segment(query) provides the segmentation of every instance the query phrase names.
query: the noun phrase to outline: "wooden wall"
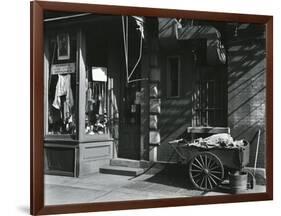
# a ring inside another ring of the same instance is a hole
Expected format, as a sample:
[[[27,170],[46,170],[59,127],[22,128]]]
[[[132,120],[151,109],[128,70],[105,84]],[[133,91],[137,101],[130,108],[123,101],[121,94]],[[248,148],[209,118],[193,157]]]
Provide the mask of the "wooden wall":
[[[159,125],[161,137],[161,143],[158,148],[157,157],[159,161],[175,161],[177,158],[177,156],[169,145],[168,142],[179,137],[186,132],[187,127],[191,126],[192,116],[192,77],[194,72],[192,51],[188,44],[179,44],[171,49],[169,48],[162,49],[164,48],[162,47],[160,59],[161,59],[161,113],[159,119]],[[171,55],[180,57],[181,66],[180,79],[180,96],[177,98],[171,98],[167,97],[167,71],[167,56],[171,56]]]
[[[224,44],[227,50],[227,66],[226,70],[227,76],[227,111],[226,115],[227,124],[234,139],[245,139],[249,141],[251,145],[250,160],[249,166],[254,166],[255,154],[257,149],[258,131],[261,132],[257,167],[265,168],[265,92],[266,88],[265,83],[265,71],[266,67],[265,62],[265,40],[264,35],[265,29],[263,25],[235,24],[231,23],[224,26]],[[192,82],[195,78],[195,68],[192,62],[191,47],[179,45],[175,38],[169,38],[169,45],[162,43],[161,58],[161,99],[161,113],[160,120],[161,144],[158,148],[158,160],[164,161],[177,159],[173,155],[173,150],[168,146],[168,141],[178,138],[184,133],[187,126],[191,126],[192,108],[191,92],[192,90]],[[168,55],[180,55],[182,64],[181,87],[181,96],[178,98],[167,98],[166,89],[167,82],[166,69],[166,59]]]

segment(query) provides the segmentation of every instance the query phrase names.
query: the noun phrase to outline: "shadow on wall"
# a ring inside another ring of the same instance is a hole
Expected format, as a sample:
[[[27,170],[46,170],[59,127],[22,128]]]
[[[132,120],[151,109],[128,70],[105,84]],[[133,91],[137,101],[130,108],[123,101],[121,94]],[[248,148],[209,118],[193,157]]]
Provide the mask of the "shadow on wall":
[[[232,136],[236,139],[245,139],[249,141],[251,145],[250,160],[249,166],[254,166],[255,154],[257,149],[258,135],[258,131],[261,130],[260,137],[260,144],[258,152],[258,156],[257,167],[265,167],[265,87],[265,57],[265,42],[264,33],[265,29],[263,25],[250,25],[242,24],[237,27],[237,34],[229,38],[228,47],[228,122]]]
[[[259,153],[257,167],[265,167],[265,88],[266,90],[265,81],[265,26],[253,24],[230,24],[226,27],[226,35],[225,42],[228,52],[228,80],[227,84],[228,88],[228,125],[231,129],[231,135],[236,139],[246,139],[251,143],[250,166],[254,166],[255,153],[257,148],[258,132],[261,129]],[[168,141],[179,138],[186,130],[187,126],[191,125],[192,110],[192,101],[188,97],[176,99],[166,99],[161,101],[161,115],[160,122],[161,144],[158,148],[158,160],[170,160],[178,159],[173,155],[173,151],[168,144]],[[169,38],[172,33],[173,34],[172,30],[164,36]],[[168,27],[163,25],[163,29]]]
[[[168,99],[162,100],[161,105],[161,117],[159,123],[159,127],[161,135],[161,144],[158,148],[158,161],[176,161],[178,156],[177,154],[174,154],[174,150],[169,146],[168,142],[174,139],[178,139],[180,137],[185,133],[187,128],[190,124],[191,120],[191,97],[186,97],[179,99]]]

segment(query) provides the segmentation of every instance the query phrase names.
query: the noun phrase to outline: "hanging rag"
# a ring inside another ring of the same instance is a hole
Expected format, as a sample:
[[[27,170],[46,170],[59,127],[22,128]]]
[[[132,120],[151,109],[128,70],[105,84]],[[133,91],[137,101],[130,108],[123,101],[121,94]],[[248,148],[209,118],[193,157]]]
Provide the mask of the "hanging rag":
[[[74,104],[73,96],[71,86],[71,75],[69,74],[65,75],[58,75],[58,81],[56,87],[55,97],[52,105],[57,109],[59,109],[63,108],[63,113],[64,121],[70,117],[71,115],[71,109]],[[65,99],[62,104],[61,100],[61,96],[65,96]]]
[[[89,87],[86,92],[86,113],[93,111],[93,104],[95,100],[94,99],[93,91],[91,87]]]
[[[103,115],[107,113],[106,102],[106,84],[107,83],[103,82],[101,84],[101,102],[100,100],[101,104],[100,102],[99,114]]]
[[[99,110],[98,114],[101,115],[105,114],[104,113],[103,105],[104,105],[103,90],[102,82],[100,83],[99,84],[99,94],[98,98],[100,103],[99,106]]]

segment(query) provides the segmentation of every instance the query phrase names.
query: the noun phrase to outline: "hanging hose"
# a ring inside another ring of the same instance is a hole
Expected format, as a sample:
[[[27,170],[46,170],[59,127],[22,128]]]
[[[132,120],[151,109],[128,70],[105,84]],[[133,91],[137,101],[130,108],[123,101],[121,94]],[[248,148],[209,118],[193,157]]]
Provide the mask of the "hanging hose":
[[[128,49],[127,44],[128,46],[127,42],[128,34],[127,30],[128,30],[127,26],[125,31],[125,27],[124,16],[122,16],[122,22],[123,38],[124,48],[125,60],[126,68],[127,82],[129,81],[128,78]],[[127,21],[127,16],[126,19]]]
[[[141,30],[140,32],[140,43],[139,52],[139,56],[137,61],[134,67],[129,75],[128,80],[129,80],[134,72],[140,61],[142,57],[142,39]]]
[[[134,179],[146,173],[151,169],[158,163],[156,162],[152,162],[152,164],[142,172],[140,174],[136,175],[129,179],[130,180]],[[173,151],[171,152],[166,164],[164,164],[163,170],[164,170],[172,159],[176,151]],[[183,141],[181,140],[183,139],[179,140],[177,141]]]
[[[124,50],[125,58],[127,81],[127,83],[138,82],[136,81],[148,80],[145,78],[143,78],[131,80],[129,79],[131,78],[133,74],[140,62],[142,57],[143,41],[141,28],[140,30],[140,34],[139,51],[139,56],[131,72],[129,74],[129,70],[128,53],[129,49],[128,48],[128,18],[126,15],[126,22],[125,24],[124,17],[123,15],[122,18],[122,22],[123,38]]]

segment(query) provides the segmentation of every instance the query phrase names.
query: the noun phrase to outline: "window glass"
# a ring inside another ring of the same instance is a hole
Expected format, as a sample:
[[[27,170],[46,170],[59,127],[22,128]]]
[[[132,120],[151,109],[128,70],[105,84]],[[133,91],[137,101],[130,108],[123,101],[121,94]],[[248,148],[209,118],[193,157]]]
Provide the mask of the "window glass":
[[[180,64],[179,57],[169,57],[168,60],[168,80],[168,97],[175,97],[179,96],[179,78]]]
[[[91,69],[87,71],[87,79],[86,102],[86,106],[85,111],[86,109],[85,128],[85,133],[91,135],[99,134],[103,134],[107,133],[108,114],[107,111],[108,103],[107,98],[107,68],[103,67],[91,67]]]
[[[61,33],[57,33],[51,36],[49,42],[48,50],[49,56],[48,60],[49,66],[47,87],[48,91],[48,129],[47,134],[51,135],[54,134],[58,135],[67,134],[73,135],[76,134],[76,122],[75,118],[76,96],[76,62],[75,64],[76,56],[76,40],[74,36],[66,32]]]

